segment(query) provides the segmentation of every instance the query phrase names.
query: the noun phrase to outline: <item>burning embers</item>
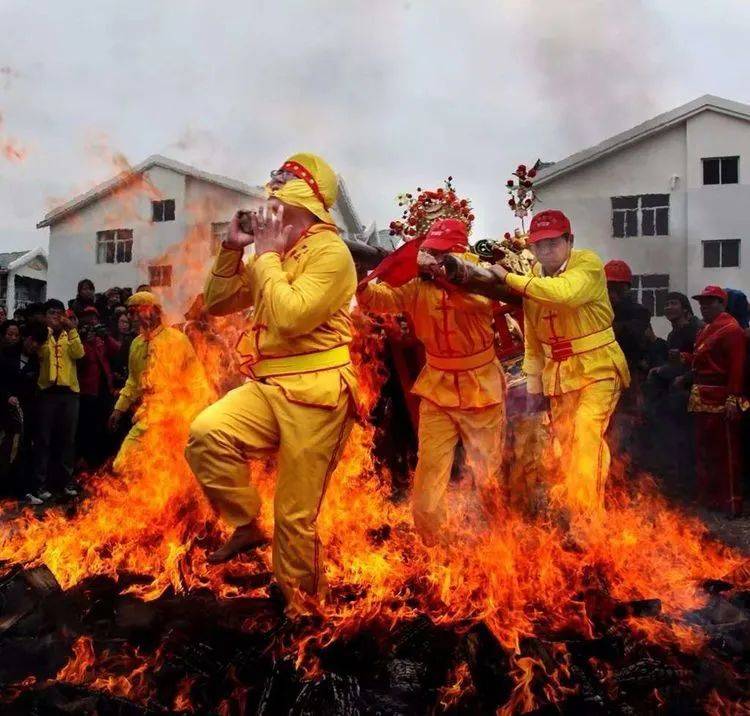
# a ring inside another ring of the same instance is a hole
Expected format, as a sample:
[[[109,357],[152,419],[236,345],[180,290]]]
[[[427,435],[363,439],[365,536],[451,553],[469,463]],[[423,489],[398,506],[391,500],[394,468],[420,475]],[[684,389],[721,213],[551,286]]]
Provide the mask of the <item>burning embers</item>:
[[[543,710],[553,703],[567,713],[595,710],[624,713],[660,709],[741,712],[750,643],[750,581],[741,556],[709,540],[701,523],[676,511],[644,483],[640,490],[613,487],[606,519],[580,552],[566,551],[555,528],[508,509],[481,524],[472,502],[459,490],[453,499],[452,539],[448,543],[426,551],[413,532],[408,507],[390,501],[389,474],[372,461],[373,426],[358,427],[333,478],[320,523],[332,590],[329,619],[321,624],[287,625],[269,592],[271,551],[267,548],[223,566],[208,566],[204,554],[221,537],[182,457],[189,421],[205,398],[177,375],[164,373],[148,407],[149,426],[143,446],[124,476],[97,475],[89,480],[88,496],[71,516],[49,510],[44,516],[6,514],[0,556],[8,564],[2,587],[0,674],[7,711],[48,713],[65,707],[93,711],[164,711],[239,713],[245,708],[261,712],[419,713],[434,709],[512,713]],[[383,380],[376,339],[367,333],[358,338],[357,352],[368,394],[374,402]],[[252,476],[265,498],[264,526],[270,530],[273,464],[254,464]]]

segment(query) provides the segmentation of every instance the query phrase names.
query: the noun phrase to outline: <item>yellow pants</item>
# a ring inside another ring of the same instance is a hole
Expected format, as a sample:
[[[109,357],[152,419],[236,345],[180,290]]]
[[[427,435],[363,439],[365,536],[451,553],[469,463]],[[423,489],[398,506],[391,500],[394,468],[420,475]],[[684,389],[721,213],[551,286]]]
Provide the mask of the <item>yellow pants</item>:
[[[132,454],[137,447],[146,429],[142,422],[137,421],[131,428],[124,439],[116,456],[113,462],[113,471],[116,473],[123,473]]]
[[[349,392],[343,388],[337,405],[333,410],[291,403],[278,386],[252,381],[232,391],[200,413],[192,423],[185,457],[209,500],[225,521],[236,527],[251,522],[259,515],[260,498],[256,489],[248,480],[247,459],[278,449],[278,470],[274,504],[273,570],[287,601],[287,611],[293,615],[308,611],[300,592],[319,600],[325,596],[326,586],[322,563],[322,551],[317,533],[316,522],[330,476],[340,456],[353,424]]]
[[[445,498],[454,459],[455,449],[460,437],[466,453],[466,461],[475,485],[481,491],[496,494],[501,464],[505,430],[505,412],[503,404],[471,410],[440,407],[423,398],[420,405],[418,461],[415,473],[412,501],[412,508],[416,529],[429,542],[433,542],[441,532],[446,516]]]
[[[562,482],[552,494],[566,506],[577,513],[592,514],[600,512],[604,505],[604,493],[610,465],[610,454],[605,435],[611,417],[617,404],[621,391],[619,378],[594,382],[581,389],[550,398],[553,431],[560,445]]]

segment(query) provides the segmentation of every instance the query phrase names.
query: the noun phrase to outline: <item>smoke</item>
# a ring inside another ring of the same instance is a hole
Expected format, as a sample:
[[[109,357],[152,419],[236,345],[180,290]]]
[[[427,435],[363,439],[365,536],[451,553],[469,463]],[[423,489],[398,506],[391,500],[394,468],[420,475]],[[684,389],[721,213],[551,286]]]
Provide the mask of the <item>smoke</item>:
[[[519,37],[524,38],[522,49],[528,68],[526,75],[532,92],[537,96],[531,111],[541,124],[550,120],[570,151],[576,151],[641,122],[666,109],[662,100],[666,68],[661,33],[661,21],[650,5],[640,0],[625,3],[608,1],[570,0],[566,2],[530,2],[518,6]]]

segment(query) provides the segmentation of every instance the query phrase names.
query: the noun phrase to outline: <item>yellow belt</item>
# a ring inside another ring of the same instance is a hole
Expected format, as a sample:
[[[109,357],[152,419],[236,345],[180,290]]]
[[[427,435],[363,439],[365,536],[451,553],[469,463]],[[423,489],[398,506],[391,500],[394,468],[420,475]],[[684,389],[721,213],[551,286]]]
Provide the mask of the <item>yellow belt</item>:
[[[427,353],[426,356],[426,361],[429,366],[436,369],[450,371],[472,370],[483,366],[491,362],[496,358],[495,346],[491,346],[486,349],[477,353],[466,356],[451,357],[439,356]]]
[[[350,354],[348,345],[344,345],[322,351],[293,355],[268,358],[264,358],[249,367],[250,372],[254,378],[264,378],[307,373],[347,366],[350,362]]]
[[[568,339],[560,337],[556,340],[549,343],[542,343],[544,353],[546,357],[558,362],[563,361],[572,356],[606,346],[615,341],[615,335],[613,329],[610,327],[601,331],[588,335],[576,338]]]

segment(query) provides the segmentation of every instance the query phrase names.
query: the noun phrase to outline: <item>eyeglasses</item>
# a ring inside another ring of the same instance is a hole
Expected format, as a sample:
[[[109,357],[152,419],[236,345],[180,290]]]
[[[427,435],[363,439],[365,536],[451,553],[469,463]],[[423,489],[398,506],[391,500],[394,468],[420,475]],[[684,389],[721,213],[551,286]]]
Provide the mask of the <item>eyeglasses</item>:
[[[271,182],[279,184],[284,184],[287,182],[296,178],[296,175],[289,171],[284,169],[277,169],[270,172]]]

